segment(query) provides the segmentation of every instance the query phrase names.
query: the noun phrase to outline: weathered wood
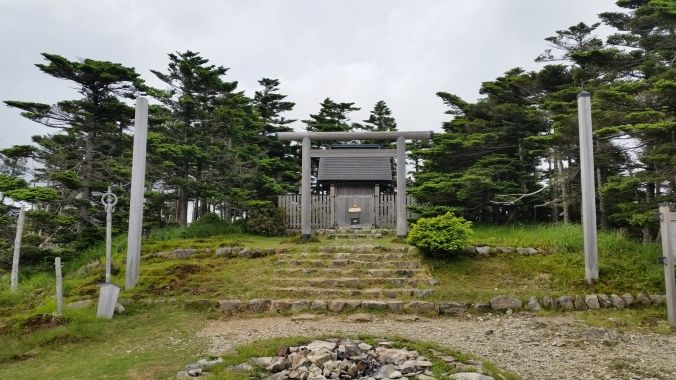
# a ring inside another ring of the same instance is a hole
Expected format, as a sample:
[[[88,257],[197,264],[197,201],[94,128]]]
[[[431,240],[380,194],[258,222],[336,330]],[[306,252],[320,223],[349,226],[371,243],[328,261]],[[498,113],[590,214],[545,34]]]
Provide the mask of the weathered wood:
[[[671,212],[670,204],[662,204],[659,208],[661,225],[662,253],[664,260],[664,272],[668,318],[669,325],[676,328],[676,283],[674,267],[676,264],[676,213]]]
[[[100,294],[97,307],[97,318],[105,319],[109,320],[113,318],[118,297],[120,292],[120,288],[113,284],[104,284],[100,289]]]
[[[599,279],[598,264],[596,211],[595,196],[594,165],[592,131],[591,106],[590,92],[580,92],[577,97],[578,103],[579,136],[580,142],[580,161],[581,181],[582,203],[582,220],[584,236],[585,268],[585,279],[590,284]]]
[[[10,278],[10,291],[15,293],[18,289],[19,265],[21,244],[23,232],[24,223],[25,219],[24,210],[24,205],[21,205],[19,215],[17,221],[13,252],[12,266]]]
[[[129,210],[129,221],[126,266],[125,288],[130,289],[135,287],[138,281],[140,268],[140,257],[142,230],[145,177],[147,139],[148,113],[148,100],[144,97],[139,97],[136,102],[132,170]]]
[[[396,149],[333,149],[321,150],[315,149],[310,152],[311,157],[315,158],[352,157],[396,157]]]
[[[398,238],[403,239],[407,234],[406,207],[406,147],[405,138],[403,135],[398,137],[396,142],[397,158],[397,162],[396,166],[397,170],[397,184],[396,186],[397,190],[397,234]]]
[[[56,288],[56,315],[63,315],[63,283],[62,274],[61,261],[60,257],[55,257],[55,272],[56,282],[55,280]]]
[[[304,137],[302,140],[302,168],[301,191],[301,234],[304,239],[309,239],[311,232],[311,156],[310,158],[311,141],[309,137]]]
[[[388,131],[384,132],[278,132],[276,135],[280,141],[300,141],[306,138],[314,141],[339,140],[345,141],[356,140],[395,140],[400,137],[411,140],[429,140],[432,136],[432,131]]]

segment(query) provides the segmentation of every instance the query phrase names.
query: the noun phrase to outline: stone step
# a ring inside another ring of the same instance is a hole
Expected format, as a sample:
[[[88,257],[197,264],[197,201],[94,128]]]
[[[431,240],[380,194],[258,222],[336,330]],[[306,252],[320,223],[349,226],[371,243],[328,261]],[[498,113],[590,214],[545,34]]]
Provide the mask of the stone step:
[[[350,259],[366,261],[397,260],[412,259],[416,259],[417,255],[406,253],[395,253],[391,252],[375,253],[362,253],[340,252],[333,253],[323,252],[317,252],[313,253],[305,252],[299,253],[290,253],[278,254],[277,257],[281,259]]]
[[[292,267],[302,266],[303,267],[314,267],[318,268],[335,267],[357,267],[362,268],[401,269],[405,268],[410,269],[418,268],[422,265],[417,261],[391,261],[387,260],[377,261],[351,260],[342,260],[298,259],[279,259],[276,264]]]
[[[397,245],[398,246],[390,246],[367,244],[352,244],[350,245],[327,245],[319,247],[316,251],[331,253],[341,252],[358,253],[376,253],[385,252],[402,253],[415,252],[415,248],[413,247]]]
[[[429,279],[398,277],[372,277],[358,278],[354,277],[324,278],[319,277],[317,278],[277,278],[278,283],[288,286],[308,286],[322,288],[340,288],[363,289],[374,286],[409,287],[416,287],[421,285],[428,286],[431,284]]]
[[[350,277],[348,276],[357,277],[371,276],[386,277],[404,277],[427,276],[428,274],[425,269],[368,269],[358,268],[344,269],[322,268],[303,268],[296,267],[292,268],[279,268],[273,269],[274,274],[291,277],[298,276],[303,276],[315,274],[327,277]]]
[[[358,233],[362,233],[390,235],[394,235],[396,233],[396,229],[374,228],[358,228],[360,227],[350,228],[341,227],[334,229],[320,229],[315,231],[321,235],[343,234]]]
[[[326,235],[327,238],[340,239],[379,239],[387,236],[379,233],[351,233],[349,234],[336,234]]]
[[[433,290],[428,288],[423,289],[409,288],[385,289],[380,288],[358,289],[330,288],[304,287],[275,287],[270,289],[276,294],[285,297],[299,297],[299,298],[311,296],[332,297],[358,297],[370,299],[390,298],[409,297],[424,298],[432,294]]]

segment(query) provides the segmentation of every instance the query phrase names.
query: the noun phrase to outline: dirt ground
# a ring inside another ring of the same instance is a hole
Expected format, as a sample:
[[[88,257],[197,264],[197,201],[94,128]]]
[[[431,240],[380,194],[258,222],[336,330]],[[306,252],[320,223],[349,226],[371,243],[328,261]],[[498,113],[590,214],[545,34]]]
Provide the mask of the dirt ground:
[[[208,338],[210,354],[223,354],[241,343],[282,336],[311,336],[328,334],[337,336],[362,333],[385,337],[397,335],[410,339],[432,342],[482,357],[526,379],[676,379],[676,334],[664,335],[640,332],[622,333],[612,329],[591,327],[571,315],[562,315],[550,317],[536,317],[526,314],[509,316],[496,315],[469,316],[460,318],[446,318],[422,319],[418,321],[404,320],[399,316],[387,316],[374,315],[372,322],[358,323],[349,321],[346,316],[318,316],[316,320],[294,321],[288,317],[273,317],[249,319],[235,319],[211,322],[199,335]]]

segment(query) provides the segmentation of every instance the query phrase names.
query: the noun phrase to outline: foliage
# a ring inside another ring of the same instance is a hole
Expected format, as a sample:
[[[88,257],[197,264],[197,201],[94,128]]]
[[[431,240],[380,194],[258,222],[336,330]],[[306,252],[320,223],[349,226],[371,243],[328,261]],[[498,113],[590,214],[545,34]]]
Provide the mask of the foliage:
[[[264,236],[281,236],[285,234],[285,215],[284,211],[266,202],[249,202],[249,209],[246,221],[246,230],[251,233]]]
[[[462,249],[467,245],[472,234],[471,223],[463,218],[457,217],[451,212],[432,218],[420,218],[412,227],[407,238],[407,242],[419,248],[428,253],[435,254],[450,254],[455,253]]]
[[[349,112],[360,110],[360,108],[354,106],[353,102],[338,103],[327,97],[321,104],[319,113],[310,115],[310,119],[302,120],[306,125],[306,130],[320,132],[336,131],[345,132],[350,131],[356,128],[358,129],[362,128],[360,124],[350,123],[348,115]]]

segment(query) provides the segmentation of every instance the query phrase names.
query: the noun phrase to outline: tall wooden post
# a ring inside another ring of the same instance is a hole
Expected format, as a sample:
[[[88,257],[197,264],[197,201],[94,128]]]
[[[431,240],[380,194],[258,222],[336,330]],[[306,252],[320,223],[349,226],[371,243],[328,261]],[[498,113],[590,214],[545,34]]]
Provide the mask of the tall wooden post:
[[[380,225],[379,215],[380,213],[380,188],[379,184],[375,184],[374,189],[374,210],[373,215],[374,225],[377,229]]]
[[[330,187],[329,193],[330,197],[329,199],[330,203],[330,217],[331,221],[330,224],[331,228],[336,228],[337,226],[336,215],[336,188],[335,184],[331,184]]]
[[[310,154],[311,142],[309,137],[303,137],[302,142],[302,167],[301,190],[301,236],[303,240],[309,240],[311,233],[311,158]]]
[[[56,315],[63,315],[63,283],[62,274],[61,261],[60,257],[55,257],[55,263],[56,289]]]
[[[588,283],[592,283],[599,278],[598,269],[597,234],[594,169],[594,165],[592,131],[591,104],[590,93],[585,91],[578,94],[577,98],[578,104],[579,135],[580,143],[580,163],[581,179],[582,201],[582,218],[584,241],[585,267],[585,278]]]
[[[19,214],[17,221],[16,229],[16,233],[14,243],[12,266],[10,280],[10,291],[13,293],[18,290],[19,264],[21,244],[22,239],[23,229],[25,219],[24,210],[24,205],[22,205]]]
[[[407,234],[406,205],[406,153],[405,136],[400,136],[396,138],[397,161],[396,169],[397,179],[396,210],[397,219],[396,223],[397,229],[397,237],[400,239],[404,239]]]
[[[659,206],[661,226],[662,251],[664,263],[664,273],[666,292],[666,298],[668,314],[668,321],[671,326],[676,326],[676,283],[674,267],[676,264],[676,214],[671,212],[670,208],[670,204],[663,204]]]
[[[140,268],[140,256],[142,229],[145,176],[147,135],[148,113],[148,100],[144,97],[139,97],[136,102],[135,119],[132,171],[129,218],[128,239],[126,265],[125,289],[129,289],[134,288],[138,281]]]

